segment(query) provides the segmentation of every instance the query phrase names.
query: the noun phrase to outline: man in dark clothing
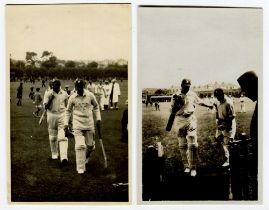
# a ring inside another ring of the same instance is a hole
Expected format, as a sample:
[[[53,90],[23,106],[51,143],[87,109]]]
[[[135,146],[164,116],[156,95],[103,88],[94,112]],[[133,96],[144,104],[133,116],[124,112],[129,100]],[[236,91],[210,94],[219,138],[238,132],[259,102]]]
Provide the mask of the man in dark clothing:
[[[22,106],[21,99],[22,101],[23,87],[23,83],[21,82],[19,87],[17,89],[17,100],[18,98],[17,106]]]
[[[245,96],[249,98],[254,102],[256,101],[256,104],[254,112],[252,118],[250,128],[250,134],[252,146],[253,160],[248,164],[250,168],[250,173],[252,181],[251,185],[252,191],[251,199],[256,200],[258,199],[258,182],[257,178],[258,172],[258,76],[252,71],[248,71],[239,77],[237,80],[242,90],[245,94]]]

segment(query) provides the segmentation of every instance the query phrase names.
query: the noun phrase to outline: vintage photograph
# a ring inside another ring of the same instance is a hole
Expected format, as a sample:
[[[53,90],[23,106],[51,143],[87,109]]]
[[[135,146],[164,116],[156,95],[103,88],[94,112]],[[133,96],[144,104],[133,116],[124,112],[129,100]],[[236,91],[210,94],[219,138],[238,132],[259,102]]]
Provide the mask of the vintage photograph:
[[[10,98],[9,102],[10,137],[7,144],[9,148],[8,157],[9,203],[24,202],[118,202],[129,204],[130,200],[130,158],[129,154],[130,148],[128,138],[130,132],[128,122],[128,101],[130,88],[131,62],[131,4],[54,4],[50,5],[6,5],[6,40],[7,70],[9,77]]]
[[[138,100],[140,120],[141,124],[138,129],[140,132],[138,168],[142,178],[137,182],[141,184],[140,202],[157,201],[247,201],[258,203],[262,198],[261,190],[262,178],[262,137],[261,133],[262,121],[262,108],[257,100],[262,96],[262,87],[263,39],[262,33],[263,21],[263,8],[188,7],[140,6],[138,10],[138,84],[140,96]]]

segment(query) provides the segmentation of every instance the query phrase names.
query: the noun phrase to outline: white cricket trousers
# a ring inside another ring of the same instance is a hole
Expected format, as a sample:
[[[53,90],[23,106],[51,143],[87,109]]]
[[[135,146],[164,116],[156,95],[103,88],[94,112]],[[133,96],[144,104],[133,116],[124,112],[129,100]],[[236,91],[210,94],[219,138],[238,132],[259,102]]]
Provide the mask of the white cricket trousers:
[[[76,162],[76,167],[77,171],[86,171],[85,162],[86,164],[86,156],[87,150],[93,150],[94,144],[94,133],[93,131],[85,130],[74,130],[73,135],[74,133],[75,143]]]
[[[52,157],[52,159],[57,159],[59,155],[58,150],[59,150],[60,154],[60,158],[61,162],[63,159],[68,159],[67,155],[68,151],[68,140],[65,136],[64,127],[64,112],[60,113],[55,113],[48,111],[47,113],[47,117],[48,129],[50,145]]]
[[[196,169],[197,157],[197,150],[198,146],[197,139],[197,120],[196,118],[193,114],[187,118],[183,116],[177,116],[175,120],[178,131],[178,137],[179,147],[184,168]]]

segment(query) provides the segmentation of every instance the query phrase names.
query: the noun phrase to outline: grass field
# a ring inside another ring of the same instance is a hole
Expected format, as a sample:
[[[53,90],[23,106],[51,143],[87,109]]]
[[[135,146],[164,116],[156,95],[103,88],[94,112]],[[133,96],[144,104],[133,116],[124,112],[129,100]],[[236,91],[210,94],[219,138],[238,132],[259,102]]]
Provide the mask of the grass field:
[[[176,137],[177,131],[175,125],[170,132],[166,132],[165,129],[170,113],[169,111],[170,103],[160,103],[160,111],[156,111],[154,106],[150,106],[146,107],[144,103],[142,109],[143,114],[142,137],[143,138],[142,143],[143,161],[145,158],[147,147],[155,143],[156,141],[156,136],[161,141],[164,148],[164,162],[162,170],[163,176],[163,185],[168,184],[161,189],[165,189],[168,185],[173,188],[176,184],[174,180],[178,181],[183,173],[183,166],[181,162],[181,158],[178,146],[178,142]],[[220,169],[224,161],[224,152],[222,146],[216,142],[214,138],[216,129],[215,120],[215,114],[205,108],[197,105],[195,113],[198,121],[197,126],[198,124],[197,134],[199,147],[198,148],[198,162],[197,166],[198,176],[215,176]],[[249,138],[249,128],[253,111],[256,104],[248,99],[246,101],[246,113],[240,113],[240,105],[239,99],[235,98],[235,106],[237,129],[235,139],[239,139],[239,133],[245,132]],[[179,195],[176,197],[168,197],[166,192],[161,192],[163,197],[157,199],[163,200],[166,195],[168,199],[173,199],[184,200],[185,196]],[[187,199],[193,198],[195,201],[195,195],[190,195]],[[198,200],[202,198],[202,193],[197,196]],[[143,178],[148,176],[142,170]],[[145,186],[148,183],[142,182]],[[204,171],[210,172],[210,175]],[[176,191],[180,192],[180,188]],[[202,191],[198,190],[199,194]],[[148,170],[144,168],[146,172]],[[169,191],[173,191],[171,188]]]
[[[11,103],[10,107],[11,115],[10,133],[11,161],[11,201],[31,201],[42,202],[47,201],[56,202],[75,202],[79,201],[84,202],[124,202],[128,201],[128,188],[114,187],[113,184],[118,183],[128,183],[128,144],[121,142],[121,120],[123,111],[126,107],[125,102],[128,98],[127,81],[119,82],[121,90],[121,96],[119,100],[119,110],[110,110],[102,112],[102,136],[108,160],[108,168],[104,169],[103,158],[99,143],[96,136],[96,150],[92,155],[85,174],[81,175],[77,174],[75,163],[74,138],[70,136],[68,152],[69,165],[65,167],[61,168],[58,160],[51,160],[47,126],[46,121],[39,127],[38,122],[39,118],[34,118],[32,114],[35,108],[28,96],[32,84],[26,82],[23,86],[23,91],[22,106],[16,106],[17,101],[16,96],[16,90],[20,82],[12,82],[10,88]],[[72,90],[74,86],[72,81],[62,81],[62,87],[68,84]],[[33,86],[40,87],[42,96],[44,95],[45,88],[41,88],[41,82],[38,82]]]

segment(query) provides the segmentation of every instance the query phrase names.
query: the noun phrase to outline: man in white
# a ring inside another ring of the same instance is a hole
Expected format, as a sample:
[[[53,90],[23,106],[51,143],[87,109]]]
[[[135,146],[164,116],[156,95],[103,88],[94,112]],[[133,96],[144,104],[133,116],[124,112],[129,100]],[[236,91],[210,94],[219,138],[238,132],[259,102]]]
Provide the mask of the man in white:
[[[112,85],[113,84],[109,84],[108,80],[105,80],[104,91],[105,89],[105,95],[104,104],[104,108],[106,111],[109,107],[109,99],[110,99],[109,97],[111,93]]]
[[[241,114],[243,111],[245,113],[246,112],[245,107],[245,98],[243,94],[241,94],[241,96],[239,100],[240,102],[240,110]]]
[[[68,97],[67,93],[60,88],[61,84],[59,80],[55,78],[52,82],[52,89],[49,90],[45,93],[44,98],[44,103],[43,101],[46,111],[47,109],[47,118],[49,138],[52,157],[52,159],[58,159],[59,153],[58,155],[58,150],[59,148],[61,164],[66,166],[68,160],[67,156],[68,146],[68,140],[65,136],[64,127],[64,114],[65,114]]]
[[[120,91],[120,87],[118,83],[116,83],[116,79],[115,77],[112,81],[112,84],[110,96],[110,101],[112,102],[113,106],[112,108],[111,106],[112,110],[114,106],[114,109],[118,110],[119,106],[118,108],[118,103],[119,97],[121,93]]]
[[[192,82],[188,79],[183,79],[181,85],[181,91],[172,96],[173,98],[171,106],[172,111],[176,114],[175,121],[176,127],[178,130],[178,135],[179,147],[182,159],[183,164],[185,169],[184,172],[186,173],[190,173],[191,176],[196,176],[197,172],[196,173],[197,151],[198,146],[197,137],[197,120],[195,114],[194,115],[195,109],[195,104],[211,108],[212,110],[213,106],[204,103],[203,100],[198,97],[197,94],[189,90]],[[180,108],[175,110],[177,106],[176,97],[179,96],[184,100],[184,104]]]
[[[103,105],[105,97],[106,97],[106,93],[104,88],[102,80],[100,80],[98,84],[98,85],[95,86],[95,93],[96,99],[98,103],[101,110],[103,111],[104,109],[104,105]]]
[[[223,139],[222,143],[225,154],[226,160],[222,166],[225,167],[229,166],[229,154],[228,145],[229,141],[233,140],[236,132],[236,127],[235,114],[233,104],[231,101],[226,98],[222,89],[219,88],[214,90],[214,96],[218,99],[219,103],[217,107],[217,116],[216,114],[217,123],[216,138],[221,138],[221,140]]]
[[[94,128],[94,124],[93,113],[96,118],[96,124],[100,125],[101,121],[101,117],[99,107],[94,94],[84,89],[86,83],[82,80],[78,79],[75,84],[76,92],[69,97],[68,103],[66,112],[64,126],[67,130],[70,116],[73,111],[73,132],[75,140],[76,164],[76,169],[79,174],[83,174],[86,170],[85,164],[88,160],[90,153],[95,149],[94,136],[95,129]]]
[[[93,93],[94,95],[95,91],[95,84],[90,80],[89,79],[89,84],[87,86],[87,90]]]

